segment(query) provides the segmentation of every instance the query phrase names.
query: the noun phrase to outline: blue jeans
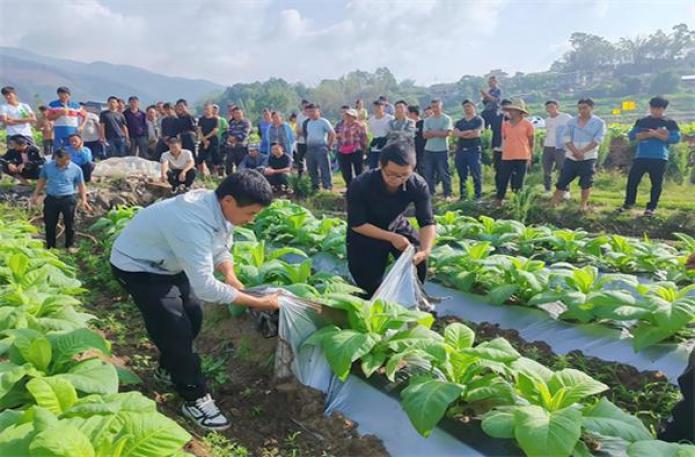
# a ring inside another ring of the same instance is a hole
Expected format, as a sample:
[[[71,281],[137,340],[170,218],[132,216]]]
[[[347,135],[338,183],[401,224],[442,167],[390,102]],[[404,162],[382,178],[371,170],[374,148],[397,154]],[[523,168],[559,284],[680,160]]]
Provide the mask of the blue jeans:
[[[137,156],[145,159],[149,159],[148,142],[147,135],[141,136],[130,136],[130,142],[129,155],[133,156]]]
[[[107,140],[108,144],[106,152],[107,157],[122,157],[126,156],[126,149],[125,138],[113,138]]]
[[[482,188],[481,159],[481,146],[475,146],[477,147],[461,148],[456,152],[455,159],[455,165],[460,178],[460,196],[462,199],[467,198],[467,181],[469,173],[473,179],[475,196],[476,199],[481,198]]]
[[[451,179],[448,160],[448,155],[447,151],[439,151],[435,152],[426,150],[424,154],[424,167],[425,177],[431,194],[434,195],[437,182],[435,176],[442,180],[444,195],[446,197],[450,197],[452,193],[451,184]]]
[[[319,173],[323,189],[329,190],[332,188],[331,171],[328,155],[328,150],[327,146],[319,146],[307,145],[306,161],[309,174],[311,180],[312,188],[316,191],[319,187]]]

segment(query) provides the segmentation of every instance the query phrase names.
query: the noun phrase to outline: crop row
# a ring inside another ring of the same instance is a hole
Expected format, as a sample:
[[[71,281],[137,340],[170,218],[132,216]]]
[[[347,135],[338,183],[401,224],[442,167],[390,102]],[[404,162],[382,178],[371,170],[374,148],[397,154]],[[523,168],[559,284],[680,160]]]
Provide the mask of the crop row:
[[[175,422],[157,411],[155,402],[136,392],[119,393],[119,378],[132,380],[135,376],[118,369],[106,360],[110,353],[110,344],[99,334],[89,329],[87,324],[96,317],[80,311],[80,303],[76,297],[84,291],[75,277],[75,270],[44,249],[41,242],[32,238],[35,229],[30,225],[5,217],[0,220],[0,312],[0,456],[160,457],[189,455],[181,447],[190,440],[190,435]]]

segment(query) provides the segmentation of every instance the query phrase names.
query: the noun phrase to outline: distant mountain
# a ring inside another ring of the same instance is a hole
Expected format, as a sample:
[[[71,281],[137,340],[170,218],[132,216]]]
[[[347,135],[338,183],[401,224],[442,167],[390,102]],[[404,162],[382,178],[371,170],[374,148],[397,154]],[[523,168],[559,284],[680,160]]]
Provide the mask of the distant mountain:
[[[185,98],[192,104],[205,97],[221,93],[225,87],[206,80],[171,77],[128,65],[119,65],[102,62],[87,63],[43,56],[18,48],[0,47],[0,86],[10,85],[17,89],[22,100],[32,103],[39,100],[45,103],[56,98],[56,87],[65,86],[70,87],[74,101],[92,100],[97,101],[105,101],[108,96],[113,95],[125,98],[131,95],[137,95],[146,105],[158,100],[173,101],[179,98]]]

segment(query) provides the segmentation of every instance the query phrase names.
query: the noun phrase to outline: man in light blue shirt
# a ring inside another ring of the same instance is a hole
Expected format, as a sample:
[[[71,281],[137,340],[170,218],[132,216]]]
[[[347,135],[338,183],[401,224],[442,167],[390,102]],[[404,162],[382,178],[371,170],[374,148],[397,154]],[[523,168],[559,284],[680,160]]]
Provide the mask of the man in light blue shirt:
[[[310,104],[307,105],[308,119],[304,121],[302,128],[305,134],[307,148],[306,159],[308,171],[311,179],[312,187],[315,191],[319,189],[319,173],[321,180],[321,185],[326,190],[331,190],[332,186],[331,171],[328,154],[335,141],[336,135],[334,130],[329,121],[320,116],[320,111],[318,105]]]
[[[581,211],[586,213],[589,209],[588,202],[593,184],[598,156],[599,148],[604,138],[606,130],[605,122],[597,116],[593,115],[594,103],[589,97],[578,101],[578,116],[573,118],[568,121],[562,135],[566,153],[566,159],[556,186],[556,190],[553,200],[553,204],[558,204],[563,196],[568,190],[569,184],[578,177],[581,190]]]
[[[272,202],[272,190],[264,176],[254,170],[244,170],[226,177],[215,191],[197,190],[157,203],[139,211],[114,242],[110,260],[115,277],[130,295],[142,313],[149,336],[160,352],[158,378],[172,382],[176,390],[185,401],[181,412],[206,430],[224,430],[231,424],[216,405],[207,388],[199,357],[193,349],[193,342],[200,330],[202,322],[202,302],[218,304],[234,304],[261,309],[278,309],[278,294],[257,298],[240,291],[245,287],[234,274],[234,263],[230,251],[234,226],[245,224],[252,221],[256,214]],[[219,281],[214,275],[216,270],[224,279]]]
[[[65,228],[65,246],[71,254],[77,250],[74,246],[74,218],[76,206],[75,194],[77,189],[83,208],[87,211],[92,211],[87,199],[87,193],[82,171],[77,165],[72,162],[69,153],[63,149],[59,149],[54,152],[53,160],[46,163],[41,170],[39,179],[31,201],[31,205],[36,205],[39,197],[45,188],[46,196],[44,203],[43,214],[46,236],[46,247],[50,249],[56,247],[56,229],[60,215],[62,214]]]
[[[82,170],[85,182],[91,182],[91,174],[95,167],[91,150],[85,146],[80,134],[74,133],[67,138],[70,146],[66,148],[71,157],[72,162],[79,166]]]
[[[435,194],[436,181],[435,176],[442,180],[444,193],[444,197],[448,199],[452,197],[451,180],[448,161],[448,138],[451,134],[453,130],[453,124],[451,118],[442,112],[442,102],[438,99],[431,100],[431,107],[433,112],[432,116],[425,118],[423,126],[423,136],[426,140],[423,166],[426,180],[432,195]]]

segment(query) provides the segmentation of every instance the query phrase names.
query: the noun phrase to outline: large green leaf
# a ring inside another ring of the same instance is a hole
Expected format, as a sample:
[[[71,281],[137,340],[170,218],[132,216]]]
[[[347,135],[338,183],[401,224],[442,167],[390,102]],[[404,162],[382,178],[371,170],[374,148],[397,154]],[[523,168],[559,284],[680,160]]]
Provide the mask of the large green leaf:
[[[15,339],[10,351],[10,360],[17,364],[29,363],[42,372],[46,372],[51,361],[52,355],[52,349],[50,343],[47,338],[37,332],[29,333],[26,328],[23,332],[15,331]]]
[[[665,442],[656,440],[652,440],[648,441],[641,441],[633,443],[628,447],[628,457],[695,457],[695,446]]]
[[[569,406],[581,400],[586,397],[608,390],[608,386],[600,382],[595,380],[588,375],[576,369],[564,369],[554,373],[548,381],[547,384],[553,396],[557,395],[559,391],[564,390],[561,400],[555,407],[559,409]]]
[[[471,348],[475,340],[475,334],[473,330],[461,323],[456,322],[448,325],[447,326],[444,331],[444,337],[446,342],[456,350],[461,350]]]
[[[532,405],[517,408],[514,413],[515,428],[514,433],[516,440],[528,457],[569,457],[581,435],[581,411],[575,408],[567,408],[550,412],[538,406]]]
[[[515,284],[504,285],[498,286],[491,290],[488,294],[488,299],[492,304],[499,305],[503,304],[507,301],[519,290],[519,286]]]
[[[52,335],[47,336],[53,349],[53,363],[54,367],[59,368],[67,362],[71,361],[74,356],[89,350],[96,350],[105,355],[110,355],[110,345],[102,336],[95,332],[86,328],[82,328],[70,332]]]
[[[472,348],[467,349],[460,351],[466,354],[475,355],[483,359],[506,363],[511,362],[519,358],[520,354],[516,351],[506,339],[500,337],[480,344]]]
[[[553,376],[553,371],[541,364],[531,359],[524,357],[520,357],[509,365],[517,373],[522,373],[531,378],[535,378],[546,382]]]
[[[16,426],[12,426],[0,431],[0,456],[19,456],[24,457],[30,455],[29,451],[29,447],[33,439],[37,432],[31,423],[27,423]]]
[[[29,457],[94,457],[95,453],[93,448],[87,437],[74,426],[64,423],[59,423],[55,426],[41,432],[34,437],[29,448],[30,452]]]
[[[493,438],[508,439],[514,438],[514,428],[515,424],[514,419],[514,408],[501,408],[490,411],[484,415],[481,425],[484,432]]]
[[[352,363],[370,351],[379,340],[379,336],[374,334],[366,333],[362,333],[352,330],[343,330],[336,333],[330,334],[323,338],[321,346],[329,364],[338,377],[344,381],[348,377]]]
[[[606,436],[612,436],[621,438],[629,442],[652,439],[653,438],[640,419],[627,413],[613,404],[607,398],[603,397],[597,404],[589,408],[584,412],[583,425],[587,431]]]
[[[31,379],[26,385],[27,389],[34,398],[37,405],[46,409],[57,415],[59,415],[72,406],[77,400],[77,394],[73,385],[67,380],[54,377],[41,377]]]
[[[27,373],[27,369],[23,366],[18,366],[11,363],[0,363],[0,399],[6,396],[12,389]]]
[[[421,434],[427,438],[436,425],[443,417],[450,404],[460,397],[465,389],[460,385],[429,378],[422,379],[418,378],[412,378],[409,386],[401,392],[402,400],[402,406],[408,415],[415,429]]]
[[[79,363],[70,369],[68,372],[56,375],[56,377],[68,380],[79,391],[85,393],[112,394],[118,391],[118,375],[114,366],[97,359],[91,359]]]
[[[141,414],[128,412],[122,415],[124,426],[120,433],[116,436],[116,440],[127,436],[128,438],[122,453],[121,457],[150,457],[167,456],[175,452],[191,439],[190,435],[174,421],[158,413]]]
[[[656,344],[670,337],[674,333],[672,330],[656,326],[653,325],[647,322],[641,322],[632,330],[633,338],[633,346],[635,351],[638,352],[645,348]]]

